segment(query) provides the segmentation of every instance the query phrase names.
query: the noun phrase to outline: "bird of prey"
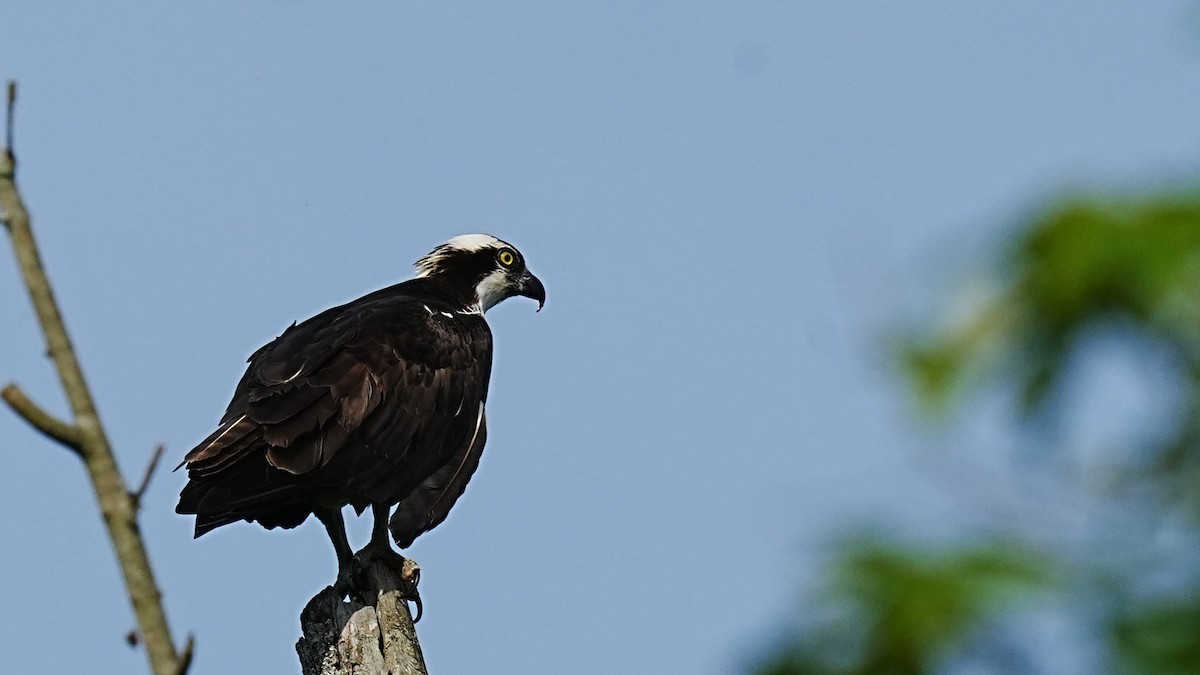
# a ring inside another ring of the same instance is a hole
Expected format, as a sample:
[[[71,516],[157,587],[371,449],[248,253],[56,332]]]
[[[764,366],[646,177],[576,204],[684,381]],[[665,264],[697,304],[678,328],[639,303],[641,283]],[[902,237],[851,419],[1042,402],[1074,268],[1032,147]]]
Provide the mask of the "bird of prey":
[[[253,353],[219,427],[185,456],[189,481],[182,491],[176,512],[195,515],[195,537],[237,520],[255,521],[267,529],[297,527],[312,513],[323,523],[335,547],[339,568],[338,582],[345,590],[353,558],[345,530],[341,509],[348,504],[361,513],[371,506],[375,522],[370,543],[361,552],[399,557],[388,544],[388,533],[402,549],[444,520],[478,465],[486,438],[485,408],[492,360],[492,335],[483,313],[508,297],[526,296],[544,306],[545,289],[516,248],[486,233],[456,236],[416,261],[417,277],[328,310],[296,325]]]

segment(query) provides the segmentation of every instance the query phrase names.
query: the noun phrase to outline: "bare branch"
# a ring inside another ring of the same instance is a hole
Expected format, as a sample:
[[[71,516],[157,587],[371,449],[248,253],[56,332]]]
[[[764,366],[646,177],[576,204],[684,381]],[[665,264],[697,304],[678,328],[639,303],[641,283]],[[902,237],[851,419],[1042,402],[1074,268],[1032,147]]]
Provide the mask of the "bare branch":
[[[142,498],[149,485],[164,452],[166,446],[160,442],[155,448],[145,471],[141,482],[139,486],[131,495],[134,505],[135,510],[140,508]]]
[[[16,97],[16,81],[9,81],[7,88],[6,119],[6,141],[5,148],[8,153],[14,153],[14,116]]]
[[[81,437],[80,430],[74,425],[60,420],[40,407],[25,395],[23,391],[15,384],[10,384],[0,391],[0,396],[14,412],[37,430],[66,447],[78,455],[82,456]]]
[[[193,660],[195,644],[195,639],[193,634],[189,634],[186,642],[182,650],[179,654],[176,675],[186,675],[189,670]]]
[[[54,363],[74,417],[72,426],[78,431],[78,450],[94,490],[100,512],[114,548],[150,665],[156,675],[175,675],[180,662],[161,601],[161,597],[137,523],[137,512],[104,430],[46,274],[32,231],[28,214],[15,181],[16,162],[12,150],[13,123],[16,86],[11,82],[8,89],[6,148],[0,156],[0,212],[8,231],[21,274],[47,343],[47,352]],[[24,410],[38,410],[31,404]]]

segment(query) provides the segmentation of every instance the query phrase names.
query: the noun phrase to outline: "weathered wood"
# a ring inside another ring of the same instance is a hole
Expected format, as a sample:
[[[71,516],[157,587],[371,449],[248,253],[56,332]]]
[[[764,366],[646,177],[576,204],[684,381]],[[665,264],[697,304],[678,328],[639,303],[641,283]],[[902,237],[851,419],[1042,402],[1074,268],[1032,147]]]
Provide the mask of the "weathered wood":
[[[385,561],[376,560],[369,562],[364,575],[368,588],[361,593],[370,603],[341,599],[340,594],[329,586],[312,598],[301,613],[302,636],[296,646],[304,675],[423,675],[427,673],[409,609],[405,598],[415,581],[416,566],[406,567],[403,581]]]

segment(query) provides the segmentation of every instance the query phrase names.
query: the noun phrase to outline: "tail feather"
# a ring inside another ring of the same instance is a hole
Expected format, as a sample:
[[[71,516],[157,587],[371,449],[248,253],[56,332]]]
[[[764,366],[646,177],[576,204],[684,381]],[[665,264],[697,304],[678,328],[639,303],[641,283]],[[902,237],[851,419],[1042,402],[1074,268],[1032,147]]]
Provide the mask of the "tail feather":
[[[241,463],[219,474],[200,481],[192,480],[182,489],[176,513],[196,516],[194,536],[198,537],[220,526],[241,520],[256,521],[268,528],[280,527],[289,528],[300,525],[311,512],[311,506],[303,498],[304,488],[278,472],[270,471],[265,458],[260,456]],[[265,473],[275,476],[275,485],[264,486],[261,478]]]

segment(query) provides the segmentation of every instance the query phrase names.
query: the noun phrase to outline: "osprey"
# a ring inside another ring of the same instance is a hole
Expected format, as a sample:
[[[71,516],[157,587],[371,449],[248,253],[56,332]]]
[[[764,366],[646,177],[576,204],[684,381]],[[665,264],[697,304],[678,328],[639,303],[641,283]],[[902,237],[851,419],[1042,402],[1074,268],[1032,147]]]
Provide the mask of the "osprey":
[[[360,515],[370,505],[374,518],[373,535],[363,553],[398,557],[388,542],[388,533],[402,549],[444,520],[478,465],[486,438],[486,402],[492,358],[492,336],[483,312],[505,299],[519,294],[545,303],[545,289],[516,248],[486,233],[456,236],[416,262],[417,278],[382,289],[296,324],[252,355],[219,427],[185,456],[189,481],[182,491],[176,512],[195,515],[195,537],[238,520],[255,521],[267,529],[298,527],[311,513],[322,521],[333,543],[339,566],[338,585],[345,589],[353,558],[342,519],[342,507],[352,505]]]

